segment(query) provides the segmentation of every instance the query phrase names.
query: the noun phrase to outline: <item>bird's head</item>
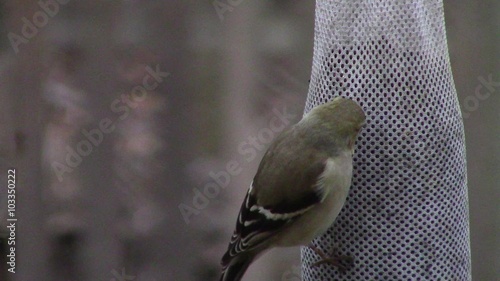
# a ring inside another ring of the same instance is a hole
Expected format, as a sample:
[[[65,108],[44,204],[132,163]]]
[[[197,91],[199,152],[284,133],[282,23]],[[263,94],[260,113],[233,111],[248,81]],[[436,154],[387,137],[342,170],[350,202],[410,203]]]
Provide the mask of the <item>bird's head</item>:
[[[313,127],[316,127],[315,131],[318,130],[318,133],[332,139],[339,144],[344,144],[352,149],[358,134],[366,121],[366,117],[361,107],[354,101],[350,99],[339,97],[337,97],[331,101],[316,107],[305,117],[312,123]]]

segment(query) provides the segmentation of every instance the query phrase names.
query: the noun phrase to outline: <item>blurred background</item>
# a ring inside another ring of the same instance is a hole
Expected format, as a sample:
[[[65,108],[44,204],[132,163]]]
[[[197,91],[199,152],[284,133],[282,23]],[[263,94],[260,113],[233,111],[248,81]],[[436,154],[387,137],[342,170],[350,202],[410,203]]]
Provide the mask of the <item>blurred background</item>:
[[[186,1],[140,1],[0,0],[0,181],[0,280],[11,281],[25,280],[103,281],[218,280],[220,259],[227,246],[241,202],[267,146],[283,128],[300,120],[303,111],[311,68],[314,25],[314,1],[285,0],[259,1],[232,0]],[[451,62],[465,124],[467,145],[473,276],[474,280],[497,280],[500,275],[500,113],[500,3],[495,0],[476,1],[446,0],[444,4]],[[251,266],[244,280],[300,280],[299,248],[274,250]],[[8,273],[7,168],[17,168],[16,211],[16,274]]]

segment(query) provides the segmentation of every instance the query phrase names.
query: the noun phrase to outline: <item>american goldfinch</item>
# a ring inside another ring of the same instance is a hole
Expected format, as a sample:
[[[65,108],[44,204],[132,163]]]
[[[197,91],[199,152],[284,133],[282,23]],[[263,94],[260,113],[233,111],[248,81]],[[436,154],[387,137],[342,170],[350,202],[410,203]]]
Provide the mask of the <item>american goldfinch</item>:
[[[306,245],[317,236],[325,232],[337,217],[346,199],[351,183],[354,146],[358,134],[365,121],[365,115],[361,107],[355,102],[349,99],[338,97],[332,101],[314,108],[299,122],[278,136],[265,153],[244,200],[237,220],[236,227],[227,250],[222,259],[222,275],[219,281],[240,281],[253,260],[271,248]],[[327,258],[319,252],[320,257]]]

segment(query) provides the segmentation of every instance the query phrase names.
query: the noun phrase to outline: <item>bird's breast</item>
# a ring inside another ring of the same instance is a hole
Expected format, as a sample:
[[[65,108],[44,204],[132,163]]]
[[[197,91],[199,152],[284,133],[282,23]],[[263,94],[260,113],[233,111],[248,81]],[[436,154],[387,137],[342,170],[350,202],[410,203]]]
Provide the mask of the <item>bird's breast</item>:
[[[345,202],[351,184],[352,170],[352,152],[343,153],[337,157],[328,159],[323,176],[323,180],[324,198],[322,202],[318,204],[295,221],[289,227],[280,238],[278,242],[279,246],[286,246],[307,245],[316,237],[324,233],[334,222]]]

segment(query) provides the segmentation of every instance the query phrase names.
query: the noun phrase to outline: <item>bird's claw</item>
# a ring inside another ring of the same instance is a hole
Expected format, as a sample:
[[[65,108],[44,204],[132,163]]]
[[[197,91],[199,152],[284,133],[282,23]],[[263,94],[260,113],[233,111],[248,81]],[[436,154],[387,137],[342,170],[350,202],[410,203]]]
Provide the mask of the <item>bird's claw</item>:
[[[336,256],[332,254],[330,257],[325,254],[320,250],[313,245],[312,244],[308,246],[321,257],[321,260],[312,264],[311,267],[315,267],[319,266],[323,264],[330,264],[339,270],[339,272],[344,273],[350,268],[352,267],[354,263],[354,259],[352,257],[343,255]]]
[[[323,264],[330,264],[338,269],[340,273],[345,273],[348,269],[352,267],[353,263],[353,258],[349,256],[335,256],[337,257],[332,257],[324,259],[321,260],[312,264],[311,267],[315,267],[319,266]]]

